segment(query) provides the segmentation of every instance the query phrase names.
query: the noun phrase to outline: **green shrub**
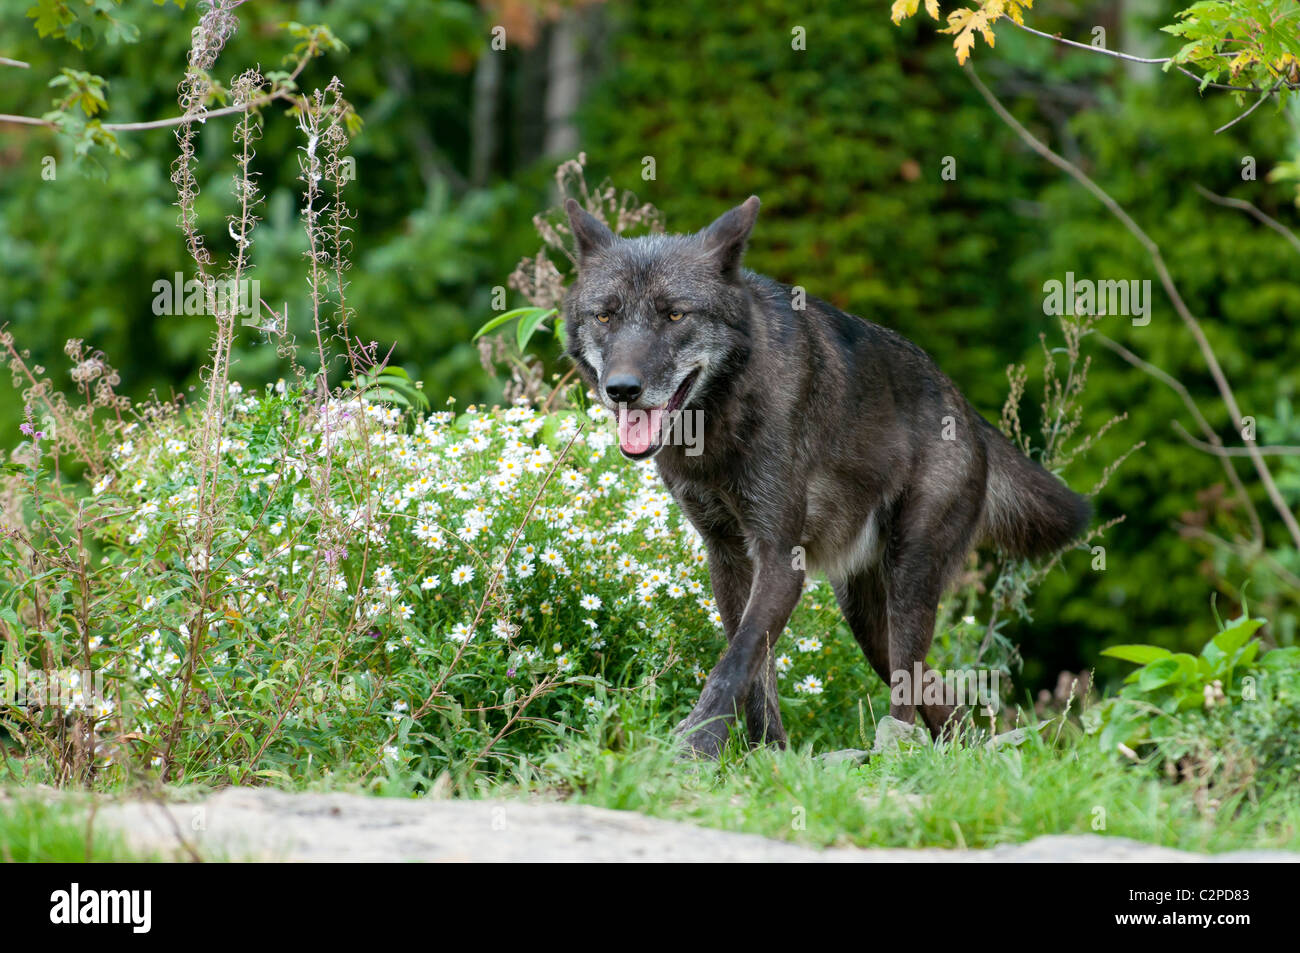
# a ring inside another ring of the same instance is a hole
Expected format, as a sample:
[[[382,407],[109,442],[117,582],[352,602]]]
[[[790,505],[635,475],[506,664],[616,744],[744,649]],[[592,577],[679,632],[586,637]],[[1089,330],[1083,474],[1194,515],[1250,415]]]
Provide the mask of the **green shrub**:
[[[555,737],[592,728],[615,734],[620,693],[649,693],[662,730],[686,714],[723,642],[699,538],[683,520],[652,467],[630,465],[617,454],[601,408],[540,414],[528,405],[417,415],[390,404],[343,394],[321,404],[285,386],[246,391],[232,382],[212,483],[193,462],[202,413],[168,412],[119,428],[103,471],[84,492],[60,483],[38,452],[20,478],[35,527],[0,552],[0,591],[11,628],[6,667],[92,669],[106,678],[106,699],[91,712],[86,691],[71,706],[95,754],[84,775],[111,781],[165,766],[167,777],[220,783],[258,778],[300,782],[332,774],[357,780],[397,770],[427,781],[443,771],[543,755]],[[838,612],[826,583],[813,583],[779,658],[785,695],[824,734],[857,735],[857,698],[871,685],[857,649],[827,635]],[[3,721],[29,752],[65,760],[66,711],[8,708]],[[78,536],[97,557],[60,566],[56,541]],[[222,501],[207,549],[199,533],[205,495]]]
[[[1195,656],[1148,645],[1122,645],[1109,648],[1103,654],[1139,664],[1119,693],[1088,712],[1087,726],[1105,750],[1119,750],[1133,760],[1151,764],[1173,779],[1190,782],[1198,793],[1215,798],[1295,784],[1300,766],[1300,647],[1275,648],[1260,655],[1261,643],[1251,638],[1265,621],[1244,616],[1225,625]]]

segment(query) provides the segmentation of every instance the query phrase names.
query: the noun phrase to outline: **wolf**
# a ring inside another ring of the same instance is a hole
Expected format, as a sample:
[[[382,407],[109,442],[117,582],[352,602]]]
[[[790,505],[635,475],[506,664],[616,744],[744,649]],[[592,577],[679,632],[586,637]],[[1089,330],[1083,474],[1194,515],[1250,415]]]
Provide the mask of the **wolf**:
[[[742,267],[742,260],[761,202],[754,195],[696,234],[622,238],[571,198],[565,205],[575,243],[577,274],[564,299],[566,350],[582,379],[617,418],[621,452],[633,461],[653,458],[662,479],[705,543],[711,585],[728,644],[690,715],[675,730],[687,756],[717,758],[735,720],[742,716],[750,744],[785,746],[773,650],[801,595],[807,571],[824,572],[847,622],[874,671],[892,688],[925,666],[941,595],[974,546],[986,541],[1017,557],[1041,557],[1063,548],[1082,533],[1092,516],[1088,502],[1026,456],[981,416],[921,348],[888,329]],[[951,729],[954,707],[891,689],[890,715],[911,727],[918,712],[934,736]],[[669,438],[672,422],[685,412],[699,416],[700,446],[694,455]]]

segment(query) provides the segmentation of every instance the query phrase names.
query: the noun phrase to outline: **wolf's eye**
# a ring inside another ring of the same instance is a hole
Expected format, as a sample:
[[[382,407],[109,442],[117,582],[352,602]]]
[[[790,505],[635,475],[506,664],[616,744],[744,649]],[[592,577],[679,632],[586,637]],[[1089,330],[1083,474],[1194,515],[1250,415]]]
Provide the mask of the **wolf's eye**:
[[[596,319],[601,323],[606,324],[609,322],[610,318],[607,313],[600,313],[596,315]]]
[[[684,311],[676,310],[670,312],[668,316],[671,321],[680,321],[685,315]]]

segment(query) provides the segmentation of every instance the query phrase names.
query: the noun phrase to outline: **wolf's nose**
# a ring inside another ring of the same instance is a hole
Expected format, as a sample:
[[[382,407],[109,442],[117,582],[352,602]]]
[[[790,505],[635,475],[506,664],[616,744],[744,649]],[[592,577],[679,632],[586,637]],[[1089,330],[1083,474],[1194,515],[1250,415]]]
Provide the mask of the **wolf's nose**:
[[[629,403],[636,400],[641,394],[643,389],[641,380],[633,374],[614,374],[608,379],[605,386],[606,393],[613,402],[620,403]]]

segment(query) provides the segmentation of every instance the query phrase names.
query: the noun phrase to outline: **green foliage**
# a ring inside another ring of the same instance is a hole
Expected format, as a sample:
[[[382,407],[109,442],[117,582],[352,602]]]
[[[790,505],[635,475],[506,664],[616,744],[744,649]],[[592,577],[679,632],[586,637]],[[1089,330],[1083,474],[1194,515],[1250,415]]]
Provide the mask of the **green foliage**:
[[[45,798],[21,792],[18,796],[0,795],[0,863],[110,863],[139,862],[150,858],[140,856],[128,848],[120,832],[95,828],[72,803],[52,804]]]
[[[1266,620],[1242,618],[1228,625],[1204,646],[1199,656],[1171,652],[1158,646],[1142,645],[1118,645],[1105,649],[1101,654],[1141,665],[1125,679],[1126,686],[1119,694],[1123,702],[1118,704],[1101,737],[1103,747],[1113,747],[1114,742],[1123,741],[1133,746],[1152,733],[1160,734],[1162,724],[1150,709],[1152,705],[1167,715],[1173,715],[1210,704],[1225,693],[1240,694],[1240,682],[1259,651],[1259,643],[1249,639]]]
[[[78,105],[86,117],[93,117],[100,111],[107,108],[107,102],[104,96],[106,82],[102,77],[94,76],[84,71],[65,68],[60,75],[52,79],[48,85],[53,89],[67,88],[65,94],[54,101],[57,110],[64,110]]]
[[[25,16],[31,20],[39,36],[65,40],[75,48],[83,50],[93,48],[101,38],[112,44],[139,42],[140,31],[134,24],[117,16],[123,0],[37,0],[26,11]],[[175,5],[182,10],[185,6],[185,0],[174,0]],[[166,4],[169,0],[153,0],[156,5]]]
[[[505,764],[539,757],[564,738],[615,731],[621,697],[651,698],[657,732],[686,715],[723,641],[700,543],[651,468],[630,466],[616,454],[603,408],[541,415],[530,407],[418,413],[420,394],[399,371],[371,371],[329,400],[281,386],[249,393],[232,383],[217,469],[194,465],[204,417],[199,411],[160,414],[119,427],[108,440],[108,469],[86,487],[65,486],[45,467],[9,478],[35,515],[28,535],[0,550],[0,628],[5,629],[4,679],[29,670],[95,670],[107,681],[103,699],[72,682],[70,704],[37,710],[0,706],[0,723],[50,779],[68,778],[78,747],[62,748],[64,718],[82,719],[99,740],[81,779],[114,787],[159,772],[194,783],[372,781],[392,776],[423,788],[444,772],[493,775]],[[836,609],[823,581],[790,623],[789,650],[777,661],[791,719],[805,739],[858,738],[859,700],[875,683],[847,633],[824,635]],[[195,537],[205,499],[219,501],[210,551]],[[76,537],[97,557],[61,563],[58,540]]]
[[[1227,624],[1195,655],[1142,644],[1112,646],[1102,654],[1140,665],[1129,676],[1119,693],[1088,713],[1087,726],[1105,752],[1119,750],[1214,793],[1249,791],[1294,783],[1300,767],[1300,744],[1295,741],[1300,724],[1300,647],[1275,648],[1260,655],[1261,643],[1251,639],[1266,620],[1244,616]]]
[[[387,403],[408,411],[423,415],[428,413],[431,405],[418,382],[413,382],[402,368],[384,366],[360,374],[355,378],[344,383],[345,390],[354,390],[367,401]]]
[[[1276,85],[1282,88],[1283,102],[1292,92],[1284,86],[1300,79],[1300,31],[1296,30],[1300,7],[1294,0],[1202,0],[1176,14],[1177,22],[1161,27],[1165,31],[1187,41],[1165,66],[1166,72],[1176,64],[1192,65],[1203,71],[1202,89],[1212,81],[1268,89]]]
[[[476,340],[483,335],[503,327],[511,322],[516,321],[516,344],[521,352],[527,349],[528,344],[538,330],[548,333],[552,330],[545,327],[545,322],[555,316],[555,331],[557,335],[562,332],[563,322],[555,308],[523,307],[505,312],[486,321],[475,333],[472,340]]]
[[[1195,192],[1192,182],[1219,193],[1249,197],[1270,214],[1285,215],[1285,198],[1241,179],[1242,156],[1274,153],[1281,138],[1265,124],[1233,127],[1234,138],[1203,136],[1196,150],[1178,149],[1177,144],[1232,117],[1231,101],[1201,102],[1181,85],[1162,83],[1127,87],[1113,113],[1081,113],[1070,127],[1080,149],[1091,158],[1091,174],[1158,242],[1183,295],[1201,321],[1246,414],[1265,415],[1294,394],[1294,340],[1281,327],[1300,304],[1300,293],[1289,278],[1296,256],[1274,233],[1258,227],[1249,217],[1210,205]],[[1095,356],[1091,393],[1107,395],[1105,405],[1089,404],[1085,427],[1096,427],[1110,410],[1129,411],[1123,435],[1146,440],[1147,447],[1129,461],[1102,499],[1103,512],[1128,514],[1109,539],[1107,571],[1081,580],[1048,579],[1043,598],[1061,600],[1067,619],[1089,615],[1098,635],[1136,626],[1158,645],[1191,651],[1199,649],[1185,620],[1188,607],[1202,605],[1207,581],[1235,602],[1247,580],[1279,644],[1290,644],[1296,630],[1300,592],[1266,560],[1250,562],[1219,550],[1206,534],[1232,539],[1246,532],[1242,510],[1229,498],[1221,462],[1186,445],[1174,428],[1175,421],[1195,435],[1197,428],[1178,395],[1163,383],[1139,374],[1112,354]],[[1042,244],[1015,261],[1013,275],[1028,283],[1065,275],[1150,277],[1144,253],[1126,230],[1075,184],[1062,179],[1039,194],[1047,217],[1060,224],[1044,231]],[[1140,328],[1122,320],[1105,323],[1101,331],[1187,385],[1228,447],[1242,444],[1208,377],[1195,344],[1155,283],[1151,324]],[[1283,566],[1294,566],[1297,557],[1244,460],[1237,465],[1265,522],[1266,540]],[[1091,650],[1099,649],[1106,639],[1088,639]]]
[[[176,117],[175,78],[158,72],[159,62],[184,64],[195,5],[136,3],[113,5],[112,15],[137,29],[139,41],[71,44],[55,37],[42,40],[22,4],[0,7],[0,30],[10,40],[3,54],[30,63],[30,70],[4,68],[4,112],[41,116],[50,110],[49,80],[67,68],[105,79],[107,111],[87,119],[78,107],[50,116],[65,136],[30,127],[5,127],[12,143],[0,181],[0,319],[40,364],[54,364],[67,338],[84,339],[113,356],[122,372],[123,390],[136,398],[187,393],[198,384],[212,329],[203,318],[153,313],[153,282],[193,276],[176,226],[175,190],[168,178],[176,144],[169,130],[113,133],[104,124]],[[469,337],[496,287],[531,242],[511,235],[518,189],[505,185],[467,191],[449,173],[467,158],[462,130],[471,82],[467,69],[481,37],[478,7],[464,0],[413,5],[403,0],[335,0],[325,14],[314,0],[259,2],[239,7],[240,24],[215,72],[214,108],[226,85],[248,64],[278,65],[303,41],[323,51],[299,76],[298,87],[324,86],[348,56],[347,94],[368,122],[355,147],[354,211],[364,226],[353,240],[356,268],[349,275],[349,305],[357,311],[352,331],[364,341],[399,342],[390,362],[425,382],[432,400],[491,398],[501,389],[485,375]],[[251,253],[264,298],[278,310],[288,304],[289,331],[305,341],[311,334],[310,301],[297,268],[306,247],[295,210],[298,179],[297,131],[278,102],[265,109],[266,131],[253,164],[267,199],[266,217]],[[229,186],[230,116],[207,120],[199,138],[199,213],[203,222],[220,223],[237,208]],[[288,360],[249,335],[236,341],[233,359],[244,374],[270,380],[288,373]],[[411,149],[413,133],[424,124],[451,131],[429,155]],[[11,433],[19,421],[20,402],[0,400],[0,430]],[[208,242],[215,256],[223,257],[233,244],[220,224]],[[80,15],[82,4],[53,0],[39,5]],[[300,24],[303,37],[279,28],[281,23]],[[130,241],[104,241],[105,235],[130,236]]]
[[[305,55],[314,56],[324,52],[348,52],[348,47],[333,32],[326,24],[314,24],[306,25],[293,21],[285,21],[278,25],[297,41],[290,54],[286,54],[284,61],[287,64],[294,63]]]

